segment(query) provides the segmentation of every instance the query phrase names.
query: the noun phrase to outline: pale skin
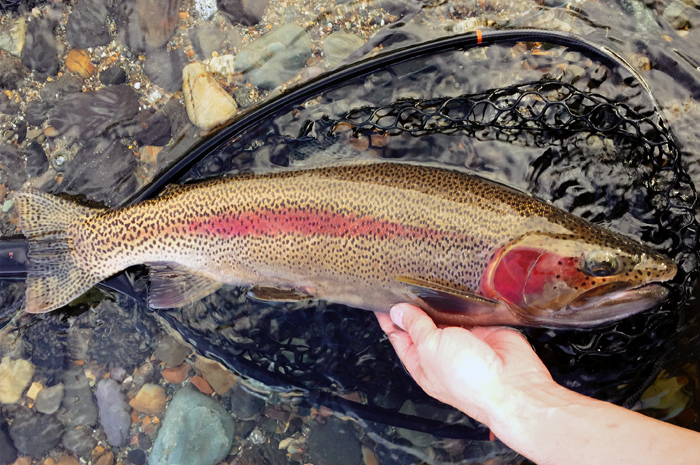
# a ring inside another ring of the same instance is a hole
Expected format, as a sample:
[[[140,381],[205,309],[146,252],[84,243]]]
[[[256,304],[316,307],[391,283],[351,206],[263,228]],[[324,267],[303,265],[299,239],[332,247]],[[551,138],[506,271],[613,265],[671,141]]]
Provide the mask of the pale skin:
[[[462,411],[489,427],[496,437],[513,449],[540,465],[584,465],[609,463],[619,465],[700,464],[700,433],[659,421],[609,403],[592,399],[569,390],[555,383],[548,371],[524,337],[515,330],[502,327],[474,327],[469,330],[457,327],[438,328],[422,310],[409,304],[397,304],[389,313],[377,314],[379,322],[409,373],[429,395]]]

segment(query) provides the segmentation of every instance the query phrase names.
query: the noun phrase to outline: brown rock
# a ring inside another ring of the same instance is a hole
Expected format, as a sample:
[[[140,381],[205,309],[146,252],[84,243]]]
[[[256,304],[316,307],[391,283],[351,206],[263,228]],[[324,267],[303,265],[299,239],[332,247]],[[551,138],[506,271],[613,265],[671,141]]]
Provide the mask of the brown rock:
[[[81,465],[79,461],[74,457],[70,455],[64,454],[59,458],[57,465]]]
[[[165,381],[171,384],[178,384],[184,382],[187,378],[189,373],[190,367],[189,363],[186,362],[178,367],[173,367],[163,370],[162,375]]]
[[[141,388],[133,399],[129,403],[132,408],[139,412],[149,414],[158,414],[164,411],[166,404],[166,397],[164,389],[160,386],[148,383]]]
[[[92,64],[88,55],[83,49],[71,49],[66,58],[66,66],[68,70],[79,75],[84,79],[87,79],[92,76],[95,70],[95,66]]]
[[[112,452],[108,452],[108,453],[100,457],[95,463],[95,465],[113,465],[114,463],[114,455]]]
[[[210,395],[214,392],[210,385],[200,376],[195,376],[190,378],[191,383],[201,392],[206,395]]]
[[[214,390],[217,394],[222,395],[229,391],[237,382],[237,378],[231,372],[218,362],[199,356],[196,360],[194,365],[195,369],[201,373],[204,378]]]

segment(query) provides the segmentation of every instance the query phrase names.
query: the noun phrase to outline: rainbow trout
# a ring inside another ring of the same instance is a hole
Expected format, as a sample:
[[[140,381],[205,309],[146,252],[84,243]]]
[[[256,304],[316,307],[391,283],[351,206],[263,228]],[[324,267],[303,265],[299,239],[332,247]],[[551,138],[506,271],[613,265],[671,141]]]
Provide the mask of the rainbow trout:
[[[27,283],[26,311],[45,312],[64,306],[102,280],[135,264],[150,266],[149,305],[154,308],[170,308],[188,305],[225,285],[249,286],[253,298],[284,301],[320,299],[374,311],[386,311],[397,302],[411,302],[425,309],[437,322],[450,325],[519,325],[553,327],[585,327],[605,323],[653,307],[668,297],[668,289],[659,283],[675,277],[676,264],[659,253],[625,237],[603,229],[516,190],[468,173],[414,164],[381,162],[263,174],[247,174],[175,188],[162,197],[118,210],[92,209],[40,192],[20,192],[14,196],[22,230],[30,242],[30,265]]]

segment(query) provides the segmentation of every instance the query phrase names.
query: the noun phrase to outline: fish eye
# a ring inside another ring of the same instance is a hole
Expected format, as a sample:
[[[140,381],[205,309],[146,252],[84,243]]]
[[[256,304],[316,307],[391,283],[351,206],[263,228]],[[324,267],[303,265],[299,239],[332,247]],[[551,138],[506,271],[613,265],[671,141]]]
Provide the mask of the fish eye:
[[[585,260],[585,272],[596,277],[605,277],[613,275],[618,272],[619,266],[618,261],[614,255],[608,252],[602,251],[597,251],[590,254]]]

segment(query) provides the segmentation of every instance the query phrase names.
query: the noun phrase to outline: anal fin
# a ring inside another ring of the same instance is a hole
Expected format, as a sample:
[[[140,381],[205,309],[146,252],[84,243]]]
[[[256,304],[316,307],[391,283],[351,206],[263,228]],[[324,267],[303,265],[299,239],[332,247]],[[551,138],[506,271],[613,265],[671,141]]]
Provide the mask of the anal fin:
[[[151,264],[149,268],[149,278],[150,282],[148,303],[151,308],[175,308],[184,306],[197,301],[220,288],[222,283],[209,275],[197,272],[186,268],[173,265]]]
[[[410,290],[414,294],[433,308],[442,312],[461,313],[476,316],[487,315],[495,313],[498,307],[498,302],[478,295],[465,290],[450,287],[424,279],[401,276],[396,279],[405,284]]]
[[[295,302],[312,300],[315,298],[308,294],[292,289],[283,289],[274,287],[254,286],[248,292],[248,296],[256,300],[262,301],[287,302]]]

